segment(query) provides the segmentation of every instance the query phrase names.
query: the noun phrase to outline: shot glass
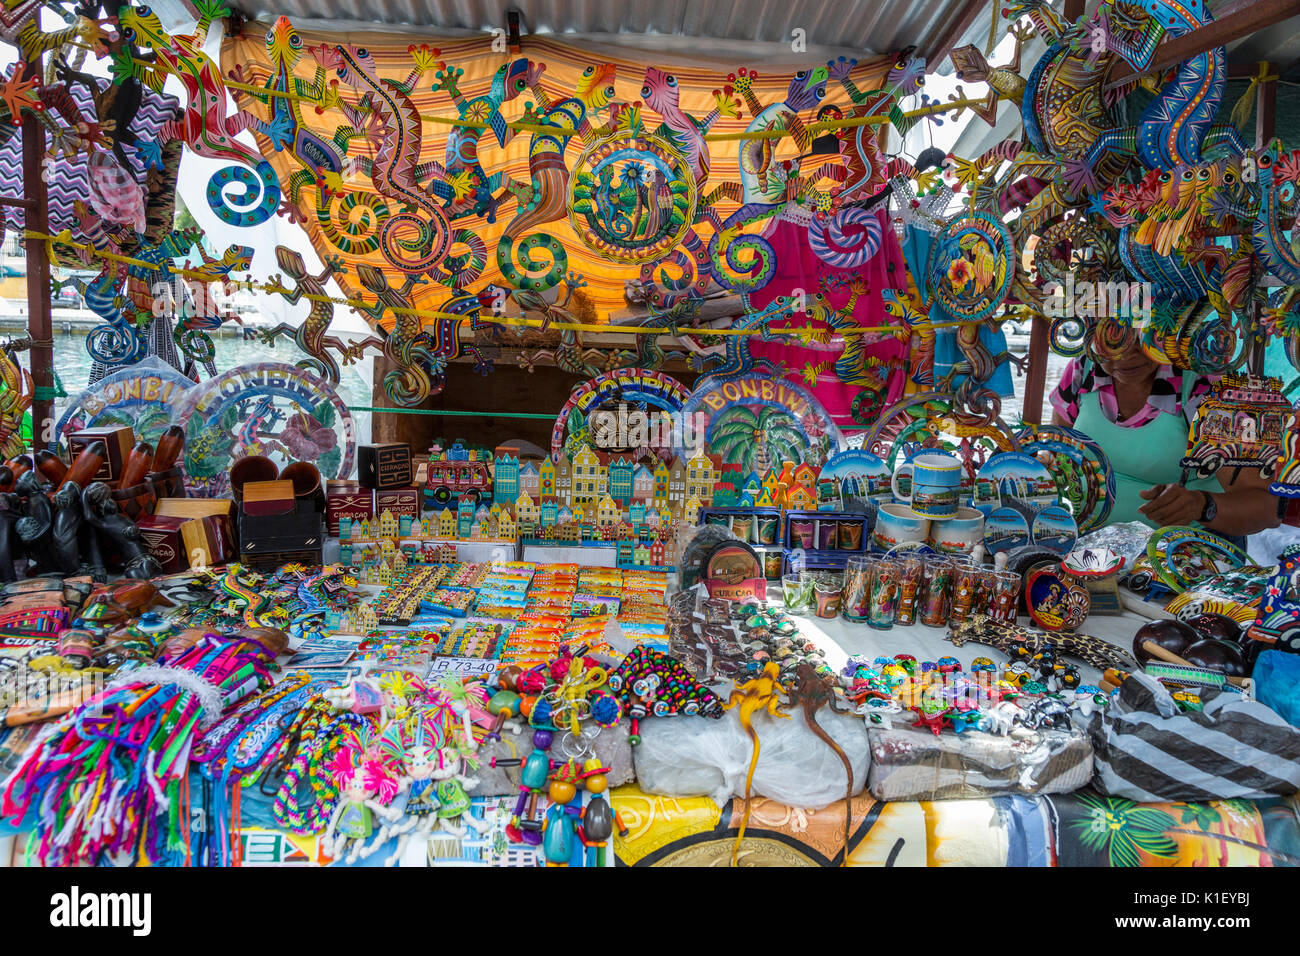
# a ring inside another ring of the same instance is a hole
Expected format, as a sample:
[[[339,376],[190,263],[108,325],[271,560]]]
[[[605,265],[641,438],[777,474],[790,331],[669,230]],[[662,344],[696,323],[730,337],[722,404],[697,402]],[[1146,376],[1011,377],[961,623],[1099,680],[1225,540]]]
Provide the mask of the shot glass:
[[[861,550],[864,524],[857,521],[848,522],[844,521],[838,523],[838,547],[843,550],[854,551]]]
[[[1016,620],[1021,584],[1021,576],[1015,572],[1005,571],[994,571],[993,575],[992,594],[989,611],[989,619],[1002,623],[1012,623]]]
[[[782,577],[782,592],[786,610],[793,614],[807,614],[809,609],[809,595],[806,591],[804,583],[805,572],[795,572],[787,574]]]
[[[867,556],[856,556],[848,558],[843,579],[843,591],[841,601],[841,616],[848,621],[866,621],[868,616],[868,607],[870,595],[871,562]]]
[[[907,554],[897,559],[900,566],[900,590],[896,621],[900,625],[912,625],[916,622],[918,601],[923,590],[925,581],[923,557],[915,554]]]
[[[814,587],[814,605],[816,617],[830,619],[838,616],[841,602],[843,585],[841,575],[825,573],[817,576]]]
[[[944,627],[947,623],[951,598],[952,581],[954,572],[953,562],[948,556],[934,555],[923,558],[924,589],[920,604],[920,620],[922,624],[933,627]]]
[[[769,580],[775,580],[782,578],[782,568],[784,561],[784,552],[778,549],[773,549],[762,552],[765,578]]]
[[[900,582],[902,566],[900,562],[892,558],[878,557],[870,557],[870,590],[867,623],[870,627],[878,629],[889,629],[893,627],[898,609],[901,589]]]
[[[969,561],[955,563],[953,575],[951,606],[948,618],[949,625],[957,625],[962,623],[975,612],[975,601],[981,585],[983,570]]]

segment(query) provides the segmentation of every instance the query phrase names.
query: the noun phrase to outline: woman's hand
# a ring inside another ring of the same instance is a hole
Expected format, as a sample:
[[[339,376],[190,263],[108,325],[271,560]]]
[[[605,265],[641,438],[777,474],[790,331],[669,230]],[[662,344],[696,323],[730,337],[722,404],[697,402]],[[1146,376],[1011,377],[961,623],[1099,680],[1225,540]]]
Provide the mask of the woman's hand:
[[[1179,484],[1159,485],[1139,492],[1140,497],[1150,502],[1137,510],[1159,527],[1178,525],[1188,525],[1198,520],[1205,508],[1205,499],[1200,491],[1189,489]]]

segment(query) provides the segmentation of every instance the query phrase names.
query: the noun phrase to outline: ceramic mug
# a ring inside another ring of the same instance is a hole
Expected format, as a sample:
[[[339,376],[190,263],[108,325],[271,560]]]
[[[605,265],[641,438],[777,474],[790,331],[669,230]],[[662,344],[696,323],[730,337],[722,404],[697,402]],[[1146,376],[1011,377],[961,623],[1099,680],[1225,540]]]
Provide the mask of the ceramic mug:
[[[954,516],[946,519],[931,522],[928,543],[938,552],[951,555],[972,553],[977,545],[983,543],[984,531],[984,515],[978,510],[971,508],[959,508]]]
[[[925,452],[897,467],[891,482],[891,488],[896,498],[907,504],[916,515],[929,519],[946,519],[956,515],[959,506],[962,465],[957,458],[942,452]],[[903,495],[899,488],[899,478],[910,475],[909,495]]]
[[[887,503],[879,507],[872,535],[872,543],[874,548],[880,551],[888,551],[903,543],[912,542],[924,543],[927,539],[930,523],[928,519],[917,516],[906,506],[894,503]]]

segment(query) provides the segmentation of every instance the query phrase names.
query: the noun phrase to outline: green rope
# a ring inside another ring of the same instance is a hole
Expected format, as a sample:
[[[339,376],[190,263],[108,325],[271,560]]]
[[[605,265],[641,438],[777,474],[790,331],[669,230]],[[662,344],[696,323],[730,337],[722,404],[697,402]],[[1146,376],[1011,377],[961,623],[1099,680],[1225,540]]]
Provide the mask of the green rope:
[[[441,416],[502,418],[555,420],[556,414],[538,413],[523,413],[447,410],[438,410],[360,406],[347,406],[351,412],[369,412]]]

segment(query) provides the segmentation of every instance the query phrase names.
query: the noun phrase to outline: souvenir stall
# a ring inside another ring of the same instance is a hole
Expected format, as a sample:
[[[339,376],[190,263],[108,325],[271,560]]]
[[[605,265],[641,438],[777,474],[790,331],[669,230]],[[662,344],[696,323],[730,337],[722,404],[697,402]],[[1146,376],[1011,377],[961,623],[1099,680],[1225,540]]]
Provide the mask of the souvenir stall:
[[[0,209],[28,252],[29,334],[0,348],[0,864],[14,866],[1300,865],[1300,544],[1257,564],[1234,535],[1291,520],[1300,497],[1300,408],[1286,398],[1300,367],[1299,130],[1273,127],[1288,86],[1267,62],[1244,79],[1227,50],[1300,10],[1300,5],[1239,5],[1219,21],[1205,3],[944,2],[942,16],[858,36],[712,37],[625,42],[645,24],[581,44],[512,12],[501,25],[349,23],[306,1],[271,16],[255,5],[197,0],[188,21],[145,6],[2,0],[0,36],[22,53],[0,86],[0,145],[24,171],[0,182]],[[1068,425],[1041,422],[1049,355],[1067,358],[1144,363],[1186,386],[1157,427],[1172,452],[1160,482],[1078,383]],[[51,359],[50,266],[92,312],[85,391],[60,396]],[[941,124],[998,130],[1015,128],[971,155],[932,146]],[[222,298],[236,287],[288,313],[290,320],[256,323]],[[231,325],[260,345],[257,362],[222,359]],[[1206,510],[1174,523],[1164,499],[1204,490]],[[373,369],[373,392],[358,400],[343,385],[350,369]],[[1268,342],[1284,349],[1286,376],[1264,374]],[[946,98],[925,91],[938,70],[962,81]],[[1008,341],[1008,322],[1031,327],[1027,353]],[[177,193],[204,201],[182,224]],[[1216,506],[1248,485],[1251,507]]]

